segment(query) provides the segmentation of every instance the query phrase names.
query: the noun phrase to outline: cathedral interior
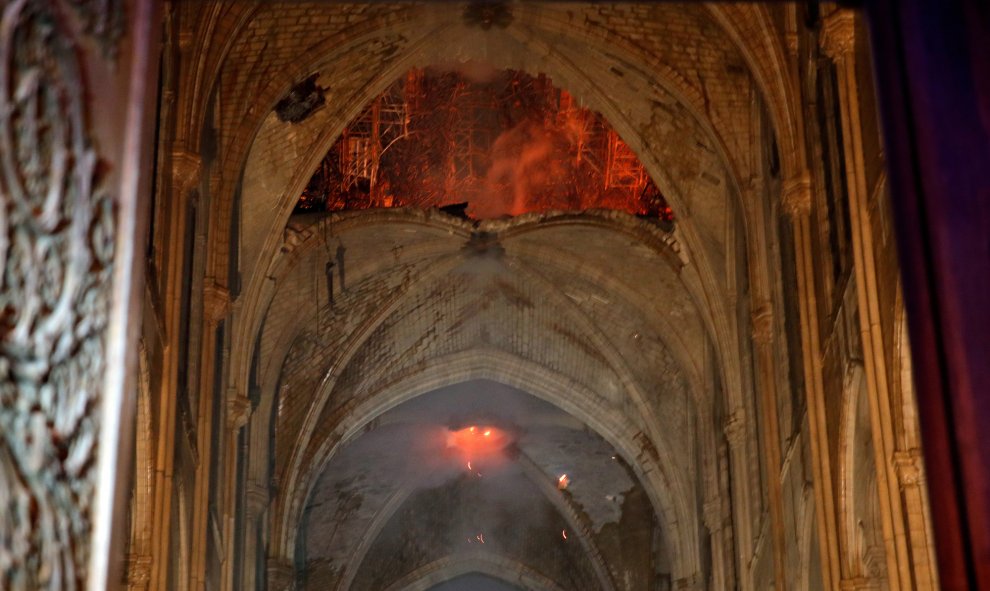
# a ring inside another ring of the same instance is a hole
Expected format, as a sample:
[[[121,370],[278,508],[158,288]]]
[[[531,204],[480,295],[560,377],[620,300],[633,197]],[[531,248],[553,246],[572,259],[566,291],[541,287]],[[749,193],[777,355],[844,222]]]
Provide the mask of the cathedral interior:
[[[0,71],[0,189],[13,200],[0,217],[0,263],[23,257],[27,277],[6,270],[1,303],[0,430],[8,432],[0,453],[0,589],[116,588],[145,591],[516,591],[917,590],[979,588],[949,584],[957,572],[986,576],[987,564],[960,570],[935,549],[947,522],[932,518],[948,493],[929,485],[948,463],[933,461],[915,377],[904,261],[889,159],[901,157],[885,140],[870,24],[861,8],[827,2],[359,2],[203,0],[75,2],[67,0],[2,0]],[[73,395],[100,391],[93,371],[121,390],[120,399]],[[132,189],[137,199],[111,204],[100,183]],[[89,408],[103,408],[99,445]],[[135,269],[122,280],[112,257]],[[31,150],[52,152],[50,162],[36,163]],[[96,87],[121,101],[90,99]],[[90,85],[90,93],[67,92],[72,82]]]

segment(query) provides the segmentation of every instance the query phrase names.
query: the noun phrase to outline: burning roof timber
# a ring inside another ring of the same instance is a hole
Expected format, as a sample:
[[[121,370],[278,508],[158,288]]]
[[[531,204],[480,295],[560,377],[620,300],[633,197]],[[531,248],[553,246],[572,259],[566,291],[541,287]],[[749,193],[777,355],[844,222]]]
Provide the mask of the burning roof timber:
[[[612,209],[655,219],[670,224],[674,214],[636,156],[600,115],[580,106],[569,93],[553,86],[548,78],[511,70],[498,70],[470,63],[453,68],[413,69],[383,92],[348,126],[320,164],[297,204],[296,213],[394,207],[447,208],[456,206],[472,219],[495,218],[534,212]]]

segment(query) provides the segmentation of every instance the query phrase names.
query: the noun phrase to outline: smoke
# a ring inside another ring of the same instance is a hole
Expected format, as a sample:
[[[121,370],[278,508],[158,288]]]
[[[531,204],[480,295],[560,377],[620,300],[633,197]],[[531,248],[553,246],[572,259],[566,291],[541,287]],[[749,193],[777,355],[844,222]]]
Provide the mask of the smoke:
[[[546,128],[532,121],[526,121],[498,136],[492,148],[492,163],[486,176],[487,188],[495,198],[479,204],[479,211],[482,204],[490,206],[501,205],[508,215],[518,215],[525,212],[534,188],[545,184],[552,174],[555,163],[551,157],[554,151],[552,134]],[[484,218],[485,213],[477,212]]]
[[[568,528],[539,487],[554,487],[563,473],[570,482],[565,494],[584,509],[595,529],[619,520],[623,495],[633,486],[614,449],[577,419],[551,404],[503,384],[480,380],[443,388],[406,402],[382,414],[351,440],[345,442],[322,474],[308,503],[305,531],[308,560],[321,557],[335,563],[346,558],[372,516],[389,504],[399,490],[405,491],[401,507],[380,535],[385,553],[431,548],[502,551],[532,543],[541,549],[564,543],[561,532]]]
[[[585,122],[581,115],[574,113],[568,116],[545,117],[541,119],[529,118],[500,134],[492,144],[489,155],[490,164],[483,185],[484,193],[477,195],[472,203],[471,214],[477,217],[517,216],[530,211],[587,209],[602,197],[602,183],[582,159],[580,141],[586,137]]]

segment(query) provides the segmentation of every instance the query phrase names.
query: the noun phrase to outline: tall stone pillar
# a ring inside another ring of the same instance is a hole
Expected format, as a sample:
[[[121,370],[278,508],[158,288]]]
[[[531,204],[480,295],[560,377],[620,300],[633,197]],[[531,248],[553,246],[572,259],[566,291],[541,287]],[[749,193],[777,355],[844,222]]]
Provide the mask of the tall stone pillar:
[[[200,452],[200,460],[197,464],[193,497],[193,521],[191,541],[191,564],[190,568],[191,588],[195,591],[204,589],[206,582],[206,563],[210,513],[209,503],[211,463],[213,459],[213,446],[223,447],[226,436],[225,429],[218,429],[219,441],[213,441],[213,420],[223,420],[223,416],[214,418],[213,397],[224,395],[213,391],[217,330],[229,307],[229,294],[226,289],[218,285],[208,278],[203,291],[203,327],[200,354],[201,360],[199,376],[199,409],[197,425],[197,448]],[[228,552],[220,559],[230,561],[229,540],[223,539]],[[217,461],[223,462],[225,456],[221,453],[216,455]],[[226,409],[222,406],[218,409],[222,412]]]
[[[902,408],[893,403],[885,354],[885,340],[888,345],[893,341],[893,334],[883,335],[881,321],[881,307],[875,246],[870,209],[871,188],[867,186],[859,85],[857,69],[865,65],[857,63],[856,44],[857,13],[844,9],[836,9],[824,18],[821,36],[822,49],[836,65],[842,128],[843,146],[849,201],[854,270],[856,279],[860,327],[864,356],[864,367],[869,395],[873,443],[875,458],[888,581],[891,588],[931,588],[934,584],[933,573],[925,560],[914,561],[909,546],[928,548],[924,525],[908,526],[895,457],[911,450],[898,450],[894,417],[904,418]],[[919,428],[912,422],[895,421],[910,429]],[[924,511],[917,507],[911,512],[924,518]],[[909,531],[913,532],[916,539],[908,540]]]
[[[763,417],[764,433],[762,440],[764,458],[767,464],[767,481],[770,521],[770,526],[776,590],[783,591],[787,588],[786,567],[787,557],[785,542],[781,473],[781,459],[778,408],[777,403],[778,393],[777,389],[774,329],[772,309],[768,303],[762,303],[755,308],[752,317],[752,332],[755,360],[756,382],[760,397],[760,406]]]
[[[747,428],[745,414],[742,409],[737,409],[726,419],[723,429],[728,449],[729,465],[734,466],[749,466],[752,462],[747,452],[746,437]],[[738,559],[739,570],[737,577],[740,588],[745,589],[752,589],[752,573],[750,567],[753,557],[751,552],[745,551],[752,547],[751,532],[751,524],[748,513],[743,511],[733,512],[734,522],[733,530],[736,538],[736,545],[740,552]],[[733,486],[732,491],[734,505],[748,502],[749,498],[743,494],[743,487]],[[746,540],[745,544],[743,538],[751,538]]]
[[[830,464],[822,371],[822,356],[813,255],[813,237],[811,225],[812,181],[807,170],[783,182],[781,207],[791,220],[794,234],[795,257],[802,344],[803,364],[808,405],[809,430],[816,512],[824,589],[835,589],[839,584],[840,572],[835,506]]]
[[[223,538],[228,549],[221,578],[221,589],[235,591],[234,581],[236,580],[234,554],[243,550],[239,540],[235,538],[237,517],[247,520],[247,515],[237,516],[237,496],[244,493],[237,488],[242,484],[238,479],[239,464],[241,460],[238,448],[240,431],[248,422],[252,409],[250,400],[235,388],[228,388],[225,400],[225,432],[221,435],[224,439],[222,460],[224,471],[222,490],[223,501],[220,510],[222,517]]]

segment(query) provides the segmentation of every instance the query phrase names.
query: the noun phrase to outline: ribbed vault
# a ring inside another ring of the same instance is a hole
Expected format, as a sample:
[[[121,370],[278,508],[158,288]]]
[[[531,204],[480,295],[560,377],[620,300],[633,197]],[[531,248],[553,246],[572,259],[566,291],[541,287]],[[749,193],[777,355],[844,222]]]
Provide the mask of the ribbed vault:
[[[859,15],[831,3],[383,2],[168,0],[164,4],[147,288],[128,583],[135,588],[385,591],[528,590],[680,591],[930,586],[935,576],[921,457],[900,316],[896,256],[888,216],[865,27]]]
[[[314,221],[299,234],[308,237],[299,247],[285,307],[269,311],[273,329],[261,339],[261,352],[281,348],[287,361],[279,368],[278,409],[274,456],[276,478],[283,484],[273,530],[289,555],[298,556],[294,536],[308,499],[318,499],[316,477],[329,472],[342,446],[377,422],[385,412],[434,389],[483,378],[519,388],[557,406],[609,442],[644,484],[644,495],[655,506],[670,540],[679,545],[670,551],[672,561],[692,559],[699,509],[691,500],[700,460],[695,444],[699,410],[708,417],[711,403],[699,391],[703,369],[688,360],[702,358],[709,343],[691,297],[676,275],[682,264],[671,237],[649,223],[624,214],[532,216],[511,221],[486,222],[475,228],[442,214],[394,210],[349,213]],[[324,267],[329,252],[345,269],[345,284],[336,288],[332,306],[327,300]],[[306,255],[308,241],[317,243]]]
[[[762,116],[766,72],[752,73],[747,65],[762,48],[742,48],[722,30],[729,22],[719,10],[701,7],[617,6],[604,17],[629,26],[606,34],[589,5],[512,5],[513,26],[479,34],[460,12],[423,5],[367,5],[352,13],[346,33],[328,22],[319,39],[307,44],[304,34],[240,69],[220,71],[221,87],[246,101],[248,118],[224,123],[225,168],[244,171],[237,181],[238,258],[243,288],[232,328],[231,381],[248,383],[255,398],[247,478],[275,483],[264,517],[270,562],[292,565],[300,582],[308,575],[341,588],[381,588],[373,560],[396,523],[423,493],[402,481],[362,493],[364,518],[335,520],[334,498],[351,449],[391,415],[437,391],[479,381],[517,390],[554,407],[613,449],[637,484],[654,522],[646,568],[691,585],[710,577],[713,559],[723,574],[733,569],[726,545],[714,558],[704,524],[721,529],[729,500],[720,494],[730,469],[720,432],[728,414],[738,421],[753,409],[748,353],[748,266],[747,219],[755,216],[750,180],[761,164],[750,157]],[[674,229],[616,212],[598,211],[530,214],[507,220],[466,221],[434,211],[380,210],[289,217],[316,165],[367,102],[409,69],[469,59],[549,78],[603,116],[637,155],[678,216]],[[592,572],[593,588],[640,589],[590,531],[567,547],[580,550],[573,572]],[[293,83],[318,73],[327,103],[301,122],[288,124],[270,110]],[[739,553],[750,552],[750,520],[755,450],[743,442],[731,459],[740,479],[734,493],[743,507]],[[262,25],[267,6],[246,14],[228,50],[228,64],[273,33]],[[544,494],[539,504],[562,523],[576,528],[593,505],[563,504]],[[563,588],[578,588],[560,573],[501,552],[506,557]],[[545,469],[539,457],[518,456],[536,490]],[[412,572],[458,558],[458,551],[420,556]],[[339,531],[325,547],[304,531]],[[219,195],[233,190],[220,178]]]

